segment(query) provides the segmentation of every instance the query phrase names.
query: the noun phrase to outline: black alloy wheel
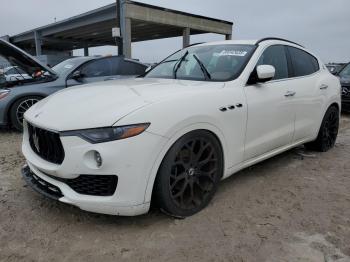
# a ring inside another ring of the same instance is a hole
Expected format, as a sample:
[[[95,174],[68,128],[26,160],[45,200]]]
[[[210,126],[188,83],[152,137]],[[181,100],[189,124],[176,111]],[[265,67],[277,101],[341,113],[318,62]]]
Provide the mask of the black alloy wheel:
[[[187,134],[178,140],[171,148],[164,159],[158,173],[155,185],[155,195],[163,211],[176,217],[185,217],[195,214],[208,205],[216,190],[223,173],[223,158],[220,144],[216,138],[209,132],[202,130],[198,130]]]
[[[321,152],[326,152],[333,148],[336,142],[337,137],[339,128],[339,121],[340,123],[339,115],[339,111],[337,107],[333,106],[327,110],[327,111],[322,122],[317,139],[314,141],[305,145],[308,149],[315,150]]]

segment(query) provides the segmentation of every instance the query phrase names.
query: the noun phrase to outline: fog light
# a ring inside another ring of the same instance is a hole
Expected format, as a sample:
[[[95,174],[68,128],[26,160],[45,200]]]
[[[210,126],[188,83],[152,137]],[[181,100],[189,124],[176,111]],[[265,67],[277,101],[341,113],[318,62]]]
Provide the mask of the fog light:
[[[97,164],[97,167],[101,167],[102,165],[102,158],[99,152],[95,151],[95,160]]]

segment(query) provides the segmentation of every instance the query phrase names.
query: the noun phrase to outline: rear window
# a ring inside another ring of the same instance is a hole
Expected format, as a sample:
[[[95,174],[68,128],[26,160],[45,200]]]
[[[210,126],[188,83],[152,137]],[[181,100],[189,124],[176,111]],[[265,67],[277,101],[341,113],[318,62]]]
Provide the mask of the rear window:
[[[296,77],[305,76],[310,75],[316,72],[320,69],[318,61],[315,57],[308,53],[300,49],[292,47],[288,47],[289,53],[291,57],[291,61],[293,66],[293,76]]]

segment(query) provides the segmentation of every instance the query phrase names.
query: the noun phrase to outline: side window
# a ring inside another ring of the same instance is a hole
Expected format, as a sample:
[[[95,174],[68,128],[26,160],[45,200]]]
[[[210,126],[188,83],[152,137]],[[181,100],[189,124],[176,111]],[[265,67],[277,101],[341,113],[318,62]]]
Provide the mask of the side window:
[[[271,46],[266,49],[260,58],[257,65],[270,65],[274,66],[276,71],[274,79],[275,80],[288,78],[288,62],[285,50],[285,47],[281,45],[274,45],[276,46]]]
[[[311,75],[319,70],[319,64],[317,59],[311,55],[304,51],[297,48],[292,47],[288,47],[289,52],[291,57],[291,62],[293,66],[293,70],[294,72],[293,76],[295,77]]]
[[[89,78],[98,77],[110,76],[114,75],[113,73],[112,66],[113,64],[110,58],[102,58],[104,59],[100,59],[89,62],[81,68],[81,72],[84,76],[85,77]]]
[[[146,66],[140,65],[140,64],[129,61],[122,61],[119,70],[118,70],[120,75],[140,75],[144,73],[146,69]]]

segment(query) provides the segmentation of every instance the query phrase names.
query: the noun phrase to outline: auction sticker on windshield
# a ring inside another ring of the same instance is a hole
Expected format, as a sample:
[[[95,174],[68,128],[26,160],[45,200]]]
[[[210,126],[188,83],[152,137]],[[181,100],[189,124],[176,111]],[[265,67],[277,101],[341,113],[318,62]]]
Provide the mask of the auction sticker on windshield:
[[[226,51],[228,50],[224,50],[219,53],[215,53],[212,55],[217,57],[226,56],[239,56],[243,57],[249,52],[245,51],[230,50]]]

